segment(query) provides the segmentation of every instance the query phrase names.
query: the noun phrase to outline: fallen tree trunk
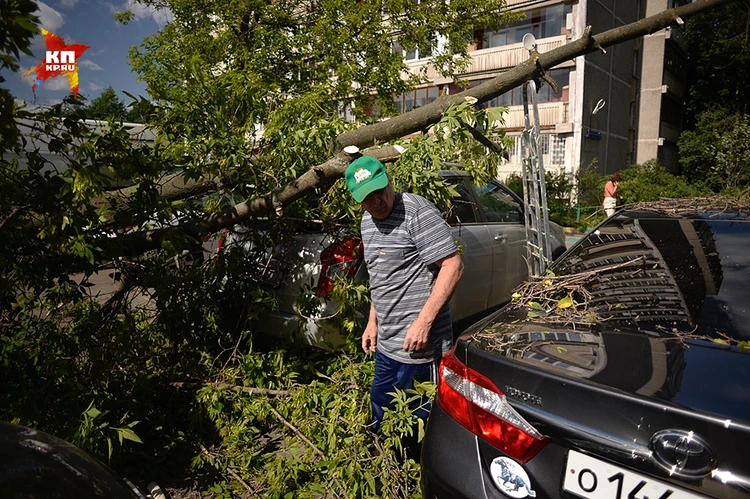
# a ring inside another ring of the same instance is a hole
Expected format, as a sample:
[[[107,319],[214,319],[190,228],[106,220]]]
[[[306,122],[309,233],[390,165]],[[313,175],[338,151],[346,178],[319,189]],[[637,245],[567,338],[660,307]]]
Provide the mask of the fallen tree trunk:
[[[425,129],[438,121],[447,109],[470,98],[483,102],[498,96],[532,79],[542,78],[545,71],[565,61],[596,51],[604,51],[607,47],[654,33],[669,26],[684,24],[683,19],[737,0],[698,0],[680,7],[666,10],[650,17],[594,35],[589,25],[580,39],[546,53],[536,53],[526,61],[487,82],[454,95],[443,96],[425,106],[384,121],[341,134],[336,138],[340,147],[354,146],[360,149],[402,137]],[[182,230],[196,239],[257,217],[281,211],[285,205],[301,198],[312,189],[325,185],[342,176],[347,166],[358,154],[341,152],[326,162],[313,167],[295,180],[268,193],[247,200],[203,220],[181,226]],[[116,254],[137,254],[159,247],[170,229],[157,230],[132,233],[121,237],[116,245],[119,253],[114,250],[115,245],[104,242],[105,254],[110,257]]]

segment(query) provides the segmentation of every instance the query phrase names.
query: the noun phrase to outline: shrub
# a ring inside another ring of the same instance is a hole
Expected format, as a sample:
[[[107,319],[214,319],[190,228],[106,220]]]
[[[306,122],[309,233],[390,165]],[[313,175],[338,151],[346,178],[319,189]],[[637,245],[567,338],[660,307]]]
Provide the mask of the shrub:
[[[695,130],[683,131],[678,142],[681,172],[689,182],[703,184],[714,192],[747,184],[750,179],[750,123],[747,116],[730,113],[722,109],[709,109],[698,116]]]
[[[618,192],[623,198],[618,204],[629,204],[639,202],[654,201],[664,198],[674,198],[695,196],[701,193],[689,185],[684,178],[669,173],[655,160],[649,160],[642,164],[637,164],[628,169],[621,171],[622,180]]]

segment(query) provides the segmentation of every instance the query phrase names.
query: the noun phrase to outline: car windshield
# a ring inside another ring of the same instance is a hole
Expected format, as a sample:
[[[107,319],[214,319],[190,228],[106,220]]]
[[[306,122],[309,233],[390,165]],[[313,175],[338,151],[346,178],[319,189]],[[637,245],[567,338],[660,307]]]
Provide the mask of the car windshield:
[[[557,275],[591,272],[590,277],[583,280],[583,286],[591,295],[589,306],[593,306],[601,318],[621,323],[657,323],[664,327],[686,330],[702,336],[707,335],[715,338],[730,337],[741,341],[750,340],[750,316],[746,291],[750,276],[750,222],[737,220],[654,218],[627,219],[619,216],[591,233],[553,269]]]

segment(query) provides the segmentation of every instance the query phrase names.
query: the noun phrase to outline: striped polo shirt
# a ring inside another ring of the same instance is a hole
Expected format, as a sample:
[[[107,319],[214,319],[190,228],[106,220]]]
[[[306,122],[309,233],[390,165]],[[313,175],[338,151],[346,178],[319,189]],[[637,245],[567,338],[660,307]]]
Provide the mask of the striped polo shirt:
[[[366,211],[361,223],[361,230],[364,247],[364,255],[370,278],[370,292],[378,323],[377,349],[390,358],[408,364],[427,363],[442,356],[450,347],[452,340],[452,328],[448,303],[440,312],[433,323],[427,347],[423,350],[415,352],[404,352],[403,346],[408,328],[417,317],[428,298],[436,280],[439,269],[435,262],[456,252],[457,248],[447,224],[436,207],[421,196],[407,193],[401,194],[397,193],[392,211],[388,218],[383,220],[374,219]]]

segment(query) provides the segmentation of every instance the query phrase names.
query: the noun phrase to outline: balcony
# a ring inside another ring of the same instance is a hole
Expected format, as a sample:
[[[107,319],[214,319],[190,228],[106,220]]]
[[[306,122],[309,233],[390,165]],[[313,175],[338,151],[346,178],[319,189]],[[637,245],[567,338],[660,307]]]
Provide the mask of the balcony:
[[[568,111],[568,102],[546,102],[538,104],[539,115],[541,128],[552,128],[559,124],[567,123],[568,119],[567,113]],[[510,106],[508,113],[504,114],[505,124],[504,128],[509,129],[519,129],[525,127],[523,106]],[[531,108],[529,112],[533,115]]]
[[[479,50],[470,52],[471,61],[464,76],[485,75],[509,69],[528,59],[529,53],[521,43]],[[450,83],[450,79],[439,76],[432,65],[430,59],[426,59],[407,63],[412,73],[418,74],[426,69],[426,78],[435,84]],[[566,40],[566,35],[559,36],[542,39],[537,42],[537,48],[540,53],[548,52],[565,44]]]
[[[472,61],[467,71],[467,74],[492,72],[511,68],[525,61],[529,58],[529,52],[525,49],[521,43],[514,44],[478,50],[470,53]],[[537,41],[537,50],[541,53],[545,53],[564,45],[566,42],[566,35],[560,35],[555,37],[545,38]]]

